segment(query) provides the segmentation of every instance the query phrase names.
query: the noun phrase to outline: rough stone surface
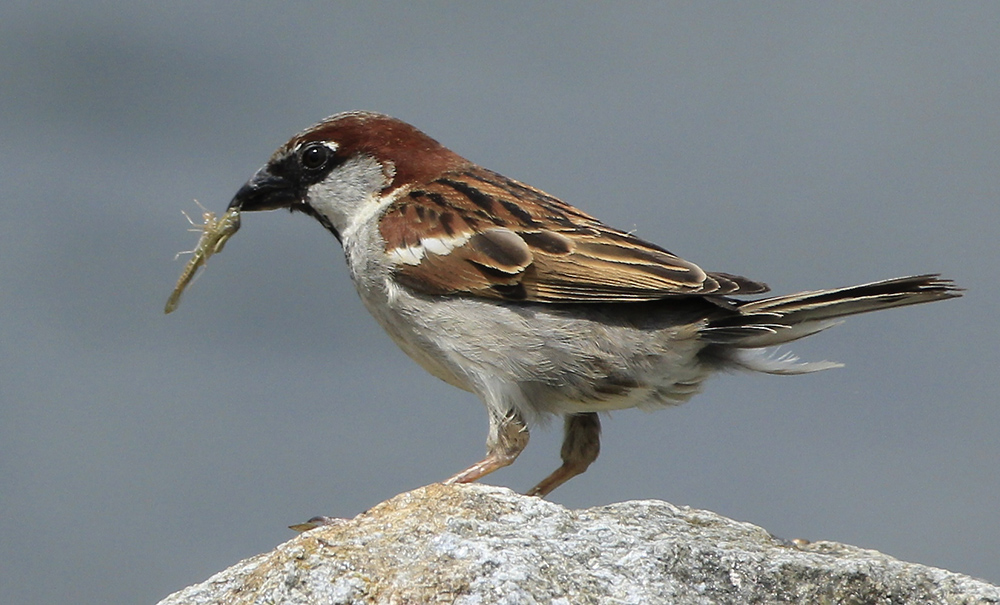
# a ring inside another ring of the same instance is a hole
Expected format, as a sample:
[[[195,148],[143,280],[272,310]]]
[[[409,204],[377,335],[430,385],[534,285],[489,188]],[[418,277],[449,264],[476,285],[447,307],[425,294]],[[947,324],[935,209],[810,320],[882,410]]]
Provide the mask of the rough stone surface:
[[[396,604],[429,603],[488,604],[552,603],[564,605],[607,603],[810,603],[893,604],[916,603],[1000,603],[1000,588],[967,576],[897,560],[875,551],[829,542],[797,545],[774,537],[761,528],[704,511],[677,507],[661,501],[634,501],[577,511],[494,487],[431,485],[396,497],[351,520],[310,530],[268,552],[241,562],[203,582],[166,597],[160,605],[199,604]]]

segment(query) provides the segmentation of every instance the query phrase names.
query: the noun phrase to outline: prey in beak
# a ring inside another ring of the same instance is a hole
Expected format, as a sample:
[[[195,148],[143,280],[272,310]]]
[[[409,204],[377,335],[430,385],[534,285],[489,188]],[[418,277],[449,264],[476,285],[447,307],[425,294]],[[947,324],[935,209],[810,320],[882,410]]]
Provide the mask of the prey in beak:
[[[201,231],[201,235],[195,248],[190,251],[191,256],[165,306],[165,313],[169,314],[176,309],[179,304],[182,293],[191,282],[200,268],[206,264],[208,259],[214,254],[221,252],[226,242],[240,228],[240,210],[238,205],[231,204],[228,210],[221,218],[217,218],[214,212],[204,211],[202,216],[203,224],[197,225],[188,219],[196,228],[192,231]]]
[[[341,242],[341,235],[328,216],[318,211],[306,202],[308,188],[326,179],[331,171],[342,164],[348,156],[338,153],[335,143],[309,141],[294,145],[288,144],[277,151],[266,165],[260,168],[237,192],[221,217],[205,210],[202,225],[194,225],[201,235],[196,247],[189,251],[192,255],[166,305],[165,312],[170,313],[177,308],[183,292],[211,256],[221,251],[228,240],[239,229],[241,212],[265,211],[286,208],[292,211],[300,211],[315,218]]]
[[[200,232],[201,236],[195,248],[179,254],[191,253],[191,256],[165,306],[165,313],[170,313],[178,307],[182,294],[192,281],[201,267],[205,266],[211,256],[222,251],[226,243],[239,229],[241,212],[273,210],[283,208],[300,211],[316,216],[313,210],[303,202],[305,191],[293,167],[287,165],[287,161],[270,163],[260,169],[238,190],[222,216],[217,218],[214,212],[204,211],[202,215],[203,224],[199,225],[188,219],[195,227],[192,231]],[[323,224],[328,224],[324,217],[317,216]],[[329,229],[340,239],[335,229],[328,225]]]

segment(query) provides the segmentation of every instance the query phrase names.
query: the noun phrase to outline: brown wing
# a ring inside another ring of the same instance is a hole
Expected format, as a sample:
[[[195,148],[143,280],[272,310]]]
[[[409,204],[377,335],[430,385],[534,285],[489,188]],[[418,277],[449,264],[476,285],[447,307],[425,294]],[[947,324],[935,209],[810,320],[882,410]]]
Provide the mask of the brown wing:
[[[550,302],[614,302],[654,300],[669,296],[703,294],[757,293],[767,291],[766,285],[736,276],[707,272],[651,243],[605,225],[585,213],[541,191],[478,167],[452,173],[409,191],[388,207],[380,225],[388,253],[397,266],[396,276],[404,285],[426,294],[467,294],[490,298]]]

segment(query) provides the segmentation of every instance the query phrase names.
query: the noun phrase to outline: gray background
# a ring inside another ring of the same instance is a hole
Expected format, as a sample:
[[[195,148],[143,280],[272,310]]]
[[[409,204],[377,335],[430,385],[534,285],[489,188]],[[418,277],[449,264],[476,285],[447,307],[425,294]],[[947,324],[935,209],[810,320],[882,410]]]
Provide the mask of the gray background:
[[[333,112],[376,109],[409,121],[476,162],[531,183],[704,266],[767,281],[778,294],[939,270],[969,289],[960,300],[860,317],[793,348],[802,358],[844,360],[848,367],[806,377],[720,376],[689,405],[652,414],[626,410],[605,421],[604,453],[592,470],[552,495],[571,508],[649,497],[712,510],[761,525],[781,537],[844,541],[1000,583],[998,333],[1000,194],[1000,3],[662,3],[561,5],[425,3],[30,3],[6,3],[0,11],[0,174],[4,214],[0,237],[0,603],[149,603],[293,536],[285,526],[317,514],[350,516],[400,492],[444,478],[481,457],[486,418],[477,400],[426,375],[391,343],[364,311],[349,281],[336,241],[310,219],[285,213],[254,214],[190,290],[178,312],[165,317],[161,309],[183,264],[172,256],[195,243],[179,210],[197,212],[193,198],[220,212],[240,184],[290,135]],[[524,457],[488,480],[523,491],[557,465],[559,426],[536,431]]]

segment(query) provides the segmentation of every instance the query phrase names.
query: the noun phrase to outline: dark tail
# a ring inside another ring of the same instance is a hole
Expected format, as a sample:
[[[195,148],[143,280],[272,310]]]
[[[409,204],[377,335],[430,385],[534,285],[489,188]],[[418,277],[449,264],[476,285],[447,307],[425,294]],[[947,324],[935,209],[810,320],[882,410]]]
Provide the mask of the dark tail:
[[[839,366],[830,362],[800,364],[792,357],[774,358],[732,350],[756,349],[784,344],[815,333],[837,324],[839,318],[867,312],[958,297],[961,291],[952,281],[940,278],[938,273],[885,280],[851,287],[807,292],[735,303],[736,314],[710,322],[702,337],[731,351],[725,357],[746,368],[773,373],[802,373]]]

